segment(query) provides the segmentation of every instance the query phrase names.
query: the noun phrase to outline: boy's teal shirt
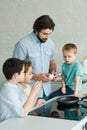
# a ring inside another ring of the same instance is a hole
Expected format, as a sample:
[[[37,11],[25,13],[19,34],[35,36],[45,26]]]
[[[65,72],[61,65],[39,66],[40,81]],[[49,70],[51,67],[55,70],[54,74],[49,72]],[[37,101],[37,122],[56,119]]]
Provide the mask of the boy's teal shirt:
[[[83,73],[83,68],[80,62],[76,61],[71,65],[69,65],[65,62],[63,63],[62,68],[62,75],[66,76],[65,77],[65,82],[66,86],[70,87],[73,91],[74,89],[74,84],[75,78],[76,76],[80,76],[79,85],[78,91],[79,90],[80,91],[82,87],[82,80],[84,72]]]

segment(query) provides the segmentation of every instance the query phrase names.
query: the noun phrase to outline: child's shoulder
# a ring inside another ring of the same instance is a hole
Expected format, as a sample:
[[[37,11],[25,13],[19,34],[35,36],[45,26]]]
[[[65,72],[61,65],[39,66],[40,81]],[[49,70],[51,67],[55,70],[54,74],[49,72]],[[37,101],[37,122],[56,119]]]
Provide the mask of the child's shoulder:
[[[75,66],[80,67],[82,67],[82,64],[78,61],[76,61],[75,64]]]

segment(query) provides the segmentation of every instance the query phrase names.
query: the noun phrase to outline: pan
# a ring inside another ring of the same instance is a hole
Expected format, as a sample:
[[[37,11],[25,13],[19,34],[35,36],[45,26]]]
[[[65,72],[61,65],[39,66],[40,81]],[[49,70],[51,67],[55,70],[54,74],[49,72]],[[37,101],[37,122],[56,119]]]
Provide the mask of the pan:
[[[74,106],[78,104],[83,106],[83,107],[87,108],[87,95],[86,97],[82,97],[80,100],[79,97],[73,96],[61,96],[63,97],[59,97],[57,100],[57,101],[59,105],[70,106]]]
[[[58,104],[61,105],[74,105],[78,103],[79,102],[79,98],[74,96],[61,96],[63,97],[59,97],[57,100]]]
[[[59,105],[58,103],[57,108],[58,110],[65,111],[74,111],[78,109],[79,107],[79,105],[78,104],[74,105]]]
[[[85,108],[87,108],[87,96],[85,97],[84,97],[80,100],[82,100],[82,106]]]

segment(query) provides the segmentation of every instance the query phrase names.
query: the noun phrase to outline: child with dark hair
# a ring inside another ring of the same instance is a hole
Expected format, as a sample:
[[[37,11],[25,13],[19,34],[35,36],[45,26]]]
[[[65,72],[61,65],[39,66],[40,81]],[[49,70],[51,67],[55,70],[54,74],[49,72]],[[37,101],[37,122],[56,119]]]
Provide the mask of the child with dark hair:
[[[25,66],[24,62],[18,59],[14,58],[11,58],[7,59],[3,65],[3,72],[7,80],[7,81],[4,85],[4,86],[0,88],[0,121],[3,121],[10,118],[17,117],[26,117],[31,110],[34,105],[34,103],[36,100],[38,94],[42,87],[42,82],[40,81],[37,82],[35,86],[30,92],[29,96],[27,98],[26,92],[25,94],[24,90],[19,83],[20,82],[24,81],[24,76]]]

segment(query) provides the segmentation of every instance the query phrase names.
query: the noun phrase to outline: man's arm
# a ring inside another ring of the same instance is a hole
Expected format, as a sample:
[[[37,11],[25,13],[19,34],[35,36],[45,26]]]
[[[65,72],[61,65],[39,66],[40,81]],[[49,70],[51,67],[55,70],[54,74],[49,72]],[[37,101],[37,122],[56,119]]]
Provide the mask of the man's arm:
[[[22,44],[20,43],[22,42],[18,42],[15,46],[13,53],[13,56],[11,57],[16,58],[23,60],[25,60],[27,56],[27,54],[26,47]]]
[[[58,74],[56,73],[57,69],[57,68],[56,64],[54,60],[50,61],[50,67],[49,72],[54,75],[53,81],[57,81],[58,79]]]
[[[40,80],[43,82],[49,82],[50,81],[49,74],[49,73],[37,74],[33,73],[33,79],[41,81]],[[56,73],[56,64],[53,59],[51,62],[50,60],[50,70],[49,68],[50,73],[55,74],[54,75],[54,79],[55,81],[58,80],[58,75]]]
[[[50,67],[49,72],[51,73],[55,73],[57,68],[56,65],[55,61],[53,60],[51,61],[50,62]]]

